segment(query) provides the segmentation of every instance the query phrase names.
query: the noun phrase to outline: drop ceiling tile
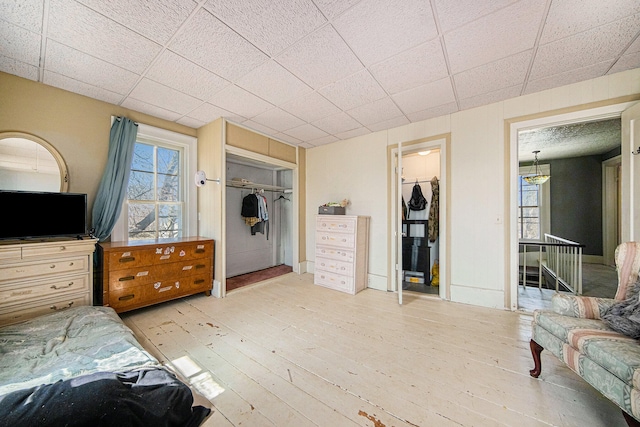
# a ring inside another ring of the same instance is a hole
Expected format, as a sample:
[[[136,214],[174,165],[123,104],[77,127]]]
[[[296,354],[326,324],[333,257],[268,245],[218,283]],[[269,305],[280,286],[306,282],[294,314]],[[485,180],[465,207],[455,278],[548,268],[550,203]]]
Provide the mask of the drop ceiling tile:
[[[290,129],[304,124],[304,122],[298,118],[278,108],[274,108],[252,118],[253,121],[263,125],[267,126],[280,132],[283,132]]]
[[[468,70],[462,72],[454,76],[458,98],[470,98],[477,95],[490,92],[524,83],[531,59],[532,51],[527,51]],[[500,75],[500,79],[495,77]]]
[[[640,36],[636,38],[636,39],[627,49],[624,53],[625,54],[640,52]]]
[[[435,3],[441,31],[445,33],[484,16],[497,11],[519,0],[494,0],[488,1],[466,0],[436,0]]]
[[[313,88],[316,89],[352,74],[363,68],[362,64],[331,25],[327,25],[308,36],[288,49],[276,58],[278,62],[303,81]]]
[[[317,92],[312,92],[292,100],[282,105],[281,108],[286,111],[308,122],[312,122],[324,117],[340,112],[341,110]]]
[[[562,73],[569,70],[576,69],[608,60],[613,60],[622,52],[624,48],[636,35],[640,26],[640,14],[634,16],[562,39],[539,47],[531,72],[530,80],[538,80],[545,77]]]
[[[249,2],[245,0],[209,0],[204,7],[256,46],[271,56],[277,54],[326,22],[325,18],[311,0],[290,0],[286,1],[260,0],[254,0]]]
[[[504,88],[493,92],[487,93],[459,100],[461,110],[474,108],[478,106],[489,104],[511,98],[519,96],[522,90],[522,84],[508,88]]]
[[[39,66],[41,36],[32,32],[9,23],[3,23],[0,26],[0,52],[5,56],[33,66]]]
[[[314,0],[314,2],[317,6],[327,18],[331,20],[335,18],[351,7],[359,2],[361,0]]]
[[[390,129],[409,124],[411,122],[404,115],[398,117],[386,120],[369,125],[366,127],[373,132]]]
[[[236,82],[237,85],[275,105],[279,105],[292,99],[303,95],[312,91],[312,89],[280,65],[271,59],[245,75]]]
[[[199,106],[190,112],[189,111],[188,117],[207,123],[215,120],[220,117],[224,117],[225,119],[230,120],[237,123],[241,123],[246,120],[246,118],[230,112],[211,104],[207,103],[204,103]]]
[[[636,68],[640,68],[640,52],[634,52],[636,53],[631,53],[623,56],[617,61],[607,74],[612,74]]]
[[[308,123],[288,130],[284,132],[284,133],[297,139],[301,141],[307,141],[327,136],[327,133]]]
[[[584,67],[578,69],[574,69],[561,73],[534,80],[529,80],[524,91],[525,94],[533,93],[552,88],[570,84],[604,75],[611,65],[612,61],[604,61],[604,62]]]
[[[123,96],[114,92],[109,91],[105,89],[72,79],[72,78],[49,71],[45,71],[44,74],[43,83],[52,86],[68,91],[72,92],[112,104],[118,105],[123,98]]]
[[[328,116],[314,122],[312,124],[329,134],[334,134],[354,129],[361,127],[361,124],[344,112],[339,112],[339,113]]]
[[[146,78],[143,78],[130,93],[130,97],[138,100],[170,111],[174,111],[183,115],[188,113],[203,103],[202,101],[178,91]]]
[[[454,74],[533,48],[545,7],[546,0],[523,0],[471,22],[449,33],[444,36],[451,69]]]
[[[131,97],[127,97],[122,103],[121,106],[129,109],[137,111],[156,117],[170,121],[175,121],[181,118],[181,114],[158,107],[135,99]]]
[[[18,1],[14,0],[0,0],[0,15],[2,19],[16,25],[34,32],[41,33],[42,28],[43,10],[43,0],[22,0]]]
[[[197,129],[205,125],[206,123],[196,119],[186,116],[177,120],[177,123],[181,124],[185,126],[190,127],[194,129]]]
[[[339,139],[333,135],[329,135],[324,137],[309,141],[305,146],[305,143],[299,144],[302,146],[306,148],[312,148],[315,146],[319,146],[324,145],[338,141]]]
[[[354,118],[360,123],[368,127],[376,123],[392,118],[396,118],[403,115],[403,114],[390,97],[386,97],[373,102],[357,107],[348,111],[348,114]]]
[[[365,127],[361,127],[359,128],[343,132],[335,135],[337,137],[341,140],[345,140],[348,139],[353,138],[371,133],[371,131]]]
[[[376,63],[437,36],[437,31],[429,2],[421,0],[363,0],[334,20],[334,26],[364,64],[369,65]]]
[[[274,107],[273,105],[235,85],[230,85],[218,93],[208,101],[208,102],[226,110],[247,118],[252,118]]]
[[[3,55],[0,55],[0,71],[35,81],[38,81],[38,67],[13,59]]]
[[[386,93],[369,73],[369,71],[365,69],[351,76],[331,84],[320,89],[319,92],[329,100],[345,111],[356,107],[385,97]]]
[[[551,6],[546,20],[540,43],[544,44],[582,32],[629,16],[640,12],[640,3],[636,0],[565,0],[551,2]]]
[[[417,112],[441,105],[450,103],[455,101],[453,90],[449,77],[406,91],[391,96],[402,111],[406,114]]]
[[[147,0],[77,0],[103,15],[131,29],[160,44],[166,44],[173,35],[196,7],[197,3],[190,0],[156,0],[151,2]]]
[[[250,43],[205,10],[201,8],[188,24],[176,37],[169,46],[171,50],[226,79],[232,81],[268,60],[267,56]]]
[[[146,73],[146,77],[199,99],[206,100],[211,98],[218,92],[231,83],[228,81],[190,61],[166,49]]]
[[[140,74],[145,70],[161,49],[159,45],[127,28],[96,12],[73,1],[55,0],[50,0],[48,27],[48,37],[61,43],[118,66]]]
[[[432,118],[441,116],[453,113],[459,110],[456,102],[452,102],[450,103],[441,105],[424,110],[413,113],[407,115],[409,119],[412,123],[425,120]]]
[[[371,73],[388,93],[393,94],[446,77],[448,73],[442,47],[439,39],[435,39],[394,56],[384,61],[370,67]]]
[[[99,87],[125,96],[133,87],[140,76],[134,73],[61,44],[49,39],[46,49],[46,60],[45,65],[47,71],[51,71],[91,85]]]
[[[298,146],[302,148],[303,148],[307,149],[314,148],[314,146],[310,144],[306,143],[300,143]]]

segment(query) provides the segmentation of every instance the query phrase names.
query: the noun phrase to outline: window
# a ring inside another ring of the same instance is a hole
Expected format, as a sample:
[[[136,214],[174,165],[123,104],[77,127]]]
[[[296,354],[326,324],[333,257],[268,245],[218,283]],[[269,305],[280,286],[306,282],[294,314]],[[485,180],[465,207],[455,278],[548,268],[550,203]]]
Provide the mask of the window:
[[[147,125],[139,124],[137,139],[134,149],[128,186],[120,217],[112,233],[112,240],[120,241],[177,238],[197,234],[196,209],[196,192],[188,178],[195,173],[196,157],[196,138],[152,127]]]
[[[530,167],[520,168],[520,173],[518,177],[518,235],[519,239],[532,240],[541,240],[544,233],[549,231],[548,223],[549,213],[549,190],[548,192],[549,181],[541,185],[533,185],[526,182],[523,177],[531,175]],[[542,173],[549,174],[549,165],[540,165],[540,169]]]
[[[137,141],[134,148],[131,171],[127,189],[127,212],[128,234],[129,240],[143,239],[174,238],[182,237],[182,219],[184,210],[183,184],[182,176],[183,166],[183,150],[154,144]]]

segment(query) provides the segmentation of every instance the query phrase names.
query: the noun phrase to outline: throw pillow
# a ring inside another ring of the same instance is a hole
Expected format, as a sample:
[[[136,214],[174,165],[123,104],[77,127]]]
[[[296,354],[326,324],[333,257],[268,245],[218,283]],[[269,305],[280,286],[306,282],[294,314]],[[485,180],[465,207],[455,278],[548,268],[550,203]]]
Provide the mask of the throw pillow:
[[[636,339],[640,338],[640,301],[639,297],[640,291],[640,277],[629,291],[626,299],[614,304],[603,314],[602,319],[609,327],[618,332]]]

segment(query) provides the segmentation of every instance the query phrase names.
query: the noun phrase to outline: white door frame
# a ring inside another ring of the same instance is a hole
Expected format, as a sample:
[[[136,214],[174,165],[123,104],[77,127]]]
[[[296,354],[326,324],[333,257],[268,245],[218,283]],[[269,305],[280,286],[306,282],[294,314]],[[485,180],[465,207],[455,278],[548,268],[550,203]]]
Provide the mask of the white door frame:
[[[603,232],[603,265],[614,266],[614,255],[615,249],[619,243],[620,211],[619,207],[620,199],[618,178],[618,168],[621,164],[622,160],[620,154],[610,159],[605,160],[602,164],[602,179],[603,183],[602,206]]]
[[[450,292],[448,280],[448,269],[449,265],[448,248],[447,195],[447,186],[448,142],[447,137],[439,136],[435,138],[399,143],[401,156],[431,149],[438,149],[440,153],[439,211],[439,235],[438,240],[440,257],[439,258],[439,297],[446,300],[450,300]],[[391,230],[391,246],[389,251],[392,261],[390,265],[388,291],[399,292],[399,303],[402,304],[401,289],[401,268],[402,264],[401,243],[402,224],[401,219],[401,193],[396,176],[401,174],[401,169],[396,170],[398,154],[398,148],[392,148],[391,153],[391,165],[389,179],[391,190],[391,224],[395,224]]]
[[[593,120],[621,117],[622,112],[638,101],[631,101],[584,109],[557,114],[551,113],[545,116],[538,115],[534,118],[509,119],[510,147],[510,164],[509,191],[511,201],[509,206],[510,220],[509,289],[509,307],[513,310],[517,310],[518,306],[517,298],[518,294],[518,251],[519,243],[517,223],[517,200],[519,163],[518,162],[518,131],[541,127],[556,126]]]

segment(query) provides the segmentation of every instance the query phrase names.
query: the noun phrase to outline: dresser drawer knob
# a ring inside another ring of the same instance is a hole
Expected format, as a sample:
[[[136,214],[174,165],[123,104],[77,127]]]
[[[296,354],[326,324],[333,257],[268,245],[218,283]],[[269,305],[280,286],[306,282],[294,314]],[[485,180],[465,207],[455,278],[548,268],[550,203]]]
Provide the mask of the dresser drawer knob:
[[[72,301],[67,304],[67,305],[62,307],[58,307],[55,305],[51,305],[50,308],[51,310],[58,311],[70,308],[73,304],[74,302]]]
[[[50,264],[50,269],[53,269],[57,267],[55,266],[57,265],[53,264],[51,266]]]
[[[123,281],[127,281],[136,279],[135,278],[135,276],[124,276],[126,277],[122,277],[118,279],[118,280],[122,282]]]
[[[120,264],[121,263],[125,263],[128,262],[135,261],[135,257],[134,257],[128,256],[130,257],[123,257],[119,259]]]
[[[56,285],[52,285],[51,288],[52,289],[58,290],[68,288],[74,285],[74,282],[70,282],[65,286],[60,286],[60,287]]]
[[[124,301],[132,299],[135,297],[135,294],[127,294],[129,295],[125,295],[118,298],[120,301]]]

